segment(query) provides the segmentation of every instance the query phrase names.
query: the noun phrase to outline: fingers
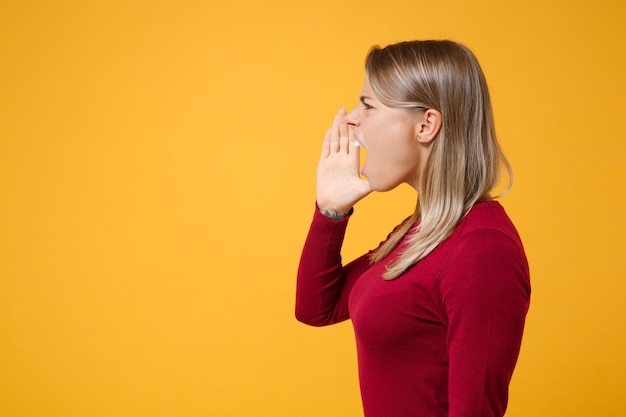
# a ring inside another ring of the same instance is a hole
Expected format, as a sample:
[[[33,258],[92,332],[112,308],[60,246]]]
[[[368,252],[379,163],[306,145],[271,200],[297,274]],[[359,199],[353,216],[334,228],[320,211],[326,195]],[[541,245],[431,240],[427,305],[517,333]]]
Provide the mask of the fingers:
[[[322,147],[321,157],[324,158],[329,156],[330,152],[331,133],[332,129],[328,129],[326,132]]]
[[[356,139],[354,132],[351,126],[348,126],[348,154],[354,158],[358,161],[360,158],[360,145]]]
[[[348,127],[346,119],[346,111],[344,107],[341,107],[339,111],[338,118],[339,126],[339,151],[348,153],[349,151],[348,146],[349,148],[349,134]]]
[[[335,116],[331,130],[330,145],[330,151],[331,153],[335,153],[339,151],[340,145],[339,120],[339,114]]]
[[[322,157],[327,157],[334,153],[351,153],[354,141],[351,137],[350,128],[347,123],[346,118],[347,113],[344,107],[341,107],[334,119],[332,127],[326,132],[321,153]]]
[[[347,122],[345,121],[346,112],[345,108],[341,107],[334,119],[332,127],[330,131],[330,135],[329,152],[334,153],[342,152],[344,153],[348,153],[349,141],[349,135]]]

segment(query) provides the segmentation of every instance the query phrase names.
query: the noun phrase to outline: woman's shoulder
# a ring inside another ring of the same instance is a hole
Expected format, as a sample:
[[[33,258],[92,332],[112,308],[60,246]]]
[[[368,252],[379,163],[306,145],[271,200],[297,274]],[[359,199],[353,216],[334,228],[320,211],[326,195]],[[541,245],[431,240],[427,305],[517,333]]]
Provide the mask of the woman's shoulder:
[[[503,207],[497,200],[484,200],[476,203],[469,211],[466,216],[462,219],[457,228],[460,234],[464,235],[479,230],[497,230],[502,232],[507,235],[518,236],[516,228]]]
[[[500,203],[496,201],[491,200],[477,203],[464,218],[446,244],[446,254],[439,278],[442,284],[455,286],[458,282],[469,282],[475,280],[484,284],[497,282],[503,285],[514,281],[523,284],[524,291],[528,290],[528,264],[522,242],[516,229]]]
[[[461,251],[464,255],[480,253],[503,254],[507,252],[520,254],[524,253],[522,241],[515,226],[500,203],[494,200],[487,200],[476,203],[458,225],[449,240],[453,251]]]

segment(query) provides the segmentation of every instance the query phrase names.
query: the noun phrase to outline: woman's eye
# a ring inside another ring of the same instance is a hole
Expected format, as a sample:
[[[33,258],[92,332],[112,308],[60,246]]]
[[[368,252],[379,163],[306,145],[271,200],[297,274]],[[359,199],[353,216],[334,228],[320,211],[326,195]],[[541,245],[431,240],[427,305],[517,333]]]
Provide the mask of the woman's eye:
[[[365,110],[368,110],[373,108],[372,106],[364,102],[362,102],[362,105]]]

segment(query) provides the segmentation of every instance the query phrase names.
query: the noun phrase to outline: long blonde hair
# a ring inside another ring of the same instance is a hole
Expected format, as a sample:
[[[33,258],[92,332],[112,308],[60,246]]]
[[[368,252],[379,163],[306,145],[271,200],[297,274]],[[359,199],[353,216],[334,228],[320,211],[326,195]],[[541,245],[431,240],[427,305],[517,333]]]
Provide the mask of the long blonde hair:
[[[443,121],[438,135],[433,141],[430,155],[419,176],[417,206],[413,215],[396,230],[370,257],[373,262],[381,262],[407,235],[407,244],[398,258],[389,265],[383,277],[388,280],[396,278],[430,253],[443,241],[450,236],[459,222],[477,201],[492,198],[491,193],[498,181],[502,166],[508,170],[510,188],[512,177],[510,165],[503,154],[496,138],[491,102],[485,77],[474,54],[466,46],[450,41],[406,41],[383,48],[373,46],[366,59],[366,75],[378,100],[387,106],[415,111],[433,108],[441,113]]]

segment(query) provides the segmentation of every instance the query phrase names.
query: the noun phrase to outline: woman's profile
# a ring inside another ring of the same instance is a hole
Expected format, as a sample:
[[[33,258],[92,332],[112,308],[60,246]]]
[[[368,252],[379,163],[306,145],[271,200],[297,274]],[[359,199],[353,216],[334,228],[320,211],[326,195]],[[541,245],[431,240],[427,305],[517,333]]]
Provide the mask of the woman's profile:
[[[352,319],[356,338],[361,393],[365,417],[502,416],[506,410],[509,384],[518,358],[530,295],[529,270],[521,239],[503,208],[493,194],[502,170],[511,171],[497,141],[487,83],[474,54],[466,47],[453,41],[414,41],[372,48],[366,58],[365,78],[357,107],[350,112],[340,109],[324,138],[317,174],[316,208],[300,261],[296,297],[296,318],[307,325],[322,326]],[[396,227],[378,247],[343,266],[340,249],[355,204],[373,191],[387,191],[405,183],[416,189],[416,211]],[[366,160],[360,172],[359,146],[366,151]]]

